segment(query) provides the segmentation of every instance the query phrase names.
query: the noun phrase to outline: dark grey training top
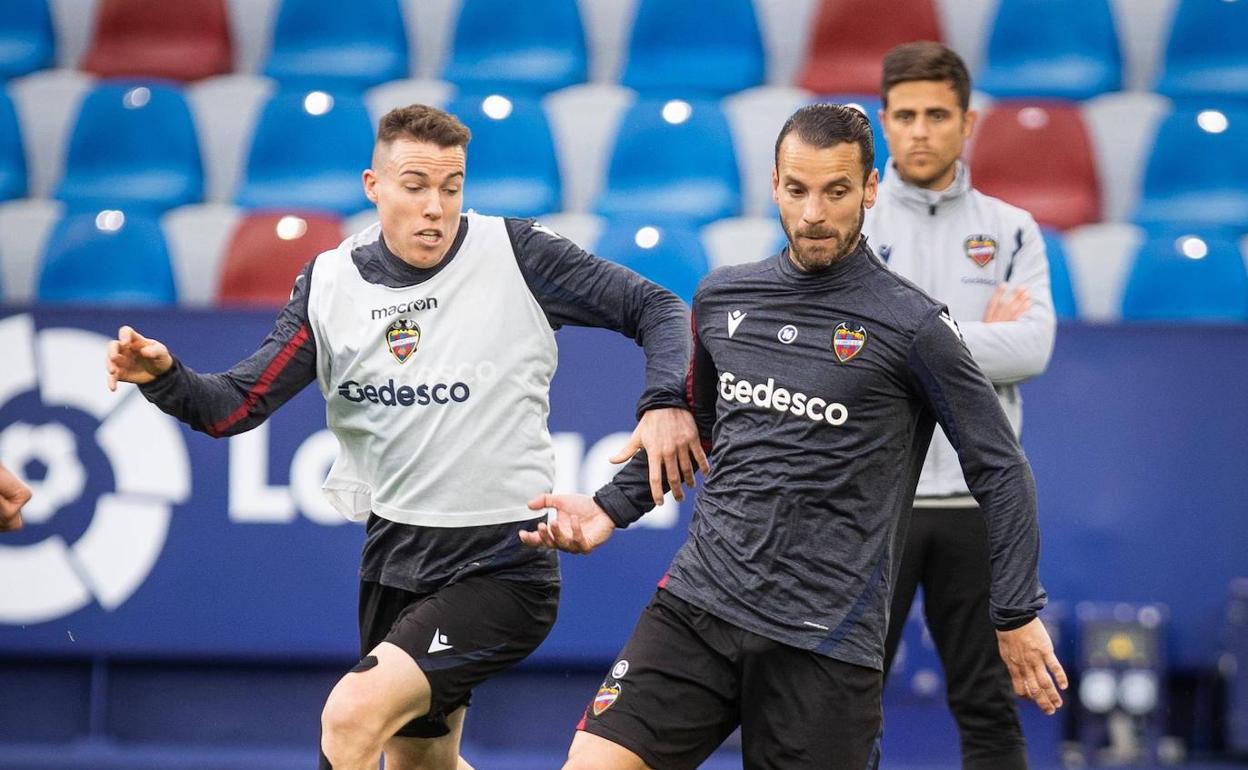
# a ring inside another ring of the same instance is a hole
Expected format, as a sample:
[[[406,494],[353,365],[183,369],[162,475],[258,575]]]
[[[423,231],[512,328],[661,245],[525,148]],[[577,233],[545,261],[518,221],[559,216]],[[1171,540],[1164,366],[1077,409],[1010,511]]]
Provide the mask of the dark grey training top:
[[[794,267],[785,252],[761,262],[718,269],[703,280],[694,299],[695,349],[688,387],[701,434],[712,439],[711,472],[698,495],[688,540],[675,557],[663,584],[674,594],[738,626],[775,640],[859,665],[881,668],[893,567],[894,530],[911,509],[916,483],[936,420],[952,440],[969,485],[988,520],[992,559],[991,615],[998,628],[1014,628],[1033,618],[1047,598],[1037,578],[1038,543],[1034,483],[1028,464],[989,382],[974,362],[943,306],[883,266],[864,241],[855,252],[820,273],[805,273]],[[620,525],[636,519],[650,507],[642,463],[636,460],[595,498]]]
[[[528,286],[555,330],[566,324],[613,329],[635,340],[646,353],[645,389],[638,402],[637,414],[658,407],[685,407],[685,379],[689,357],[688,312],[681,301],[665,289],[620,266],[595,257],[530,220],[508,218],[506,226],[518,264]],[[228,436],[253,428],[316,378],[317,347],[308,325],[308,294],[311,282],[311,261],[295,284],[293,294],[259,349],[223,374],[198,374],[177,360],[171,370],[140,389],[148,400],[194,429],[216,436]],[[419,593],[435,590],[466,575],[487,572],[501,577],[532,582],[557,582],[559,574],[556,553],[523,547],[517,532],[533,528],[544,516],[525,522],[457,528],[416,526],[389,521],[373,515],[369,519],[360,572],[361,578]],[[469,224],[464,216],[455,242],[440,265],[426,269],[412,267],[390,252],[382,239],[355,249],[352,259],[365,281],[396,288],[422,284],[458,257]],[[475,297],[474,302],[489,302],[489,297]]]

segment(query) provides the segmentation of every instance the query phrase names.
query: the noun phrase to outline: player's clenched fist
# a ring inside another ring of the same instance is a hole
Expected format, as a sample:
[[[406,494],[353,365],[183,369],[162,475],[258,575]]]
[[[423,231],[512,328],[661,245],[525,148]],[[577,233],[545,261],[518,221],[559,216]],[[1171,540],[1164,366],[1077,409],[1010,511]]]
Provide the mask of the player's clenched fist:
[[[160,375],[169,370],[172,365],[172,358],[166,346],[158,341],[144,337],[129,326],[122,326],[119,330],[117,339],[109,342],[106,365],[109,391],[115,391],[119,381],[142,384],[150,382]]]

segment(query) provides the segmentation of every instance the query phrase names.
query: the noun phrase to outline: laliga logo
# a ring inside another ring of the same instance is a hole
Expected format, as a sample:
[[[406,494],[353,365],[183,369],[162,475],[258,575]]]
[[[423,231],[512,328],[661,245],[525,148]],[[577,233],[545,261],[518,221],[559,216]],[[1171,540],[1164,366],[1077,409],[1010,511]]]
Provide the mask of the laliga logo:
[[[36,333],[32,316],[23,314],[0,320],[0,348],[6,351],[6,366],[0,370],[0,408],[17,398],[24,399],[18,419],[0,430],[0,459],[19,474],[33,466],[45,469],[42,478],[27,479],[35,495],[23,515],[31,534],[82,499],[92,480],[82,461],[86,451],[101,452],[112,468],[112,488],[96,497],[88,525],[71,543],[63,534],[52,534],[33,544],[13,544],[6,535],[0,550],[0,624],[25,624],[49,621],[82,609],[94,600],[110,612],[120,606],[140,587],[159,557],[168,532],[172,505],[186,501],[190,492],[190,466],[177,423],[148,404],[131,385],[110,393],[104,385],[100,365],[108,339],[101,335],[73,328],[50,328]],[[72,420],[98,423],[89,437],[66,426]]]

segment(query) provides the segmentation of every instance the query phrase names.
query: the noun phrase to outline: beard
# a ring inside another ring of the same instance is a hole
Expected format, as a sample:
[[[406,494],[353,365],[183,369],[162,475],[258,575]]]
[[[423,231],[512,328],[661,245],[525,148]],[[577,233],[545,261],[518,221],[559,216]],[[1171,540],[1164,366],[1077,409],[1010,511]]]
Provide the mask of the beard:
[[[806,228],[794,232],[781,215],[781,224],[787,239],[792,260],[805,272],[817,272],[827,268],[852,253],[857,246],[865,219],[865,206],[860,206],[859,215],[853,227],[843,237],[840,231],[826,226]],[[805,246],[799,246],[798,238],[826,238],[827,240],[817,243],[805,240]]]

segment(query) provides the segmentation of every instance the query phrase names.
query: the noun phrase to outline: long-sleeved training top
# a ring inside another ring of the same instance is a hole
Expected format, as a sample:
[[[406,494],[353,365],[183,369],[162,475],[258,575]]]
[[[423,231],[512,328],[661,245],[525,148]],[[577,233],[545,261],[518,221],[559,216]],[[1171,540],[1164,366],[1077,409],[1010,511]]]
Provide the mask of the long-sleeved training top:
[[[549,411],[548,388],[556,357],[552,331],[566,324],[610,328],[636,340],[646,353],[646,379],[636,413],[659,407],[685,407],[685,383],[689,351],[688,310],[672,293],[624,268],[591,255],[533,221],[468,214],[463,215],[455,242],[439,265],[425,270],[408,265],[389,251],[376,224],[313,259],[296,280],[292,296],[259,349],[224,374],[198,374],[177,360],[171,370],[140,389],[159,408],[211,436],[229,436],[256,426],[306,385],[316,380],[326,399],[327,423],[339,441],[339,453],[325,486],[332,503],[349,518],[369,518],[360,577],[418,593],[428,592],[468,574],[486,572],[537,583],[558,580],[556,555],[523,547],[516,533],[536,525],[526,500],[551,489],[554,461],[546,420]]]
[[[992,562],[991,613],[997,628],[1014,628],[1032,619],[1046,600],[1037,576],[1038,548],[1034,482],[1027,462],[990,383],[976,365],[944,307],[889,270],[871,253],[864,238],[854,252],[821,272],[806,273],[793,266],[786,251],[760,262],[717,269],[703,280],[694,298],[695,352],[687,386],[701,435],[711,438],[711,472],[698,495],[689,534],[662,583],[668,591],[736,625],[769,638],[855,664],[881,669],[889,600],[895,527],[910,511],[920,469],[936,423],[943,425],[988,522]],[[618,525],[626,525],[650,508],[643,467],[637,459],[595,496]]]

